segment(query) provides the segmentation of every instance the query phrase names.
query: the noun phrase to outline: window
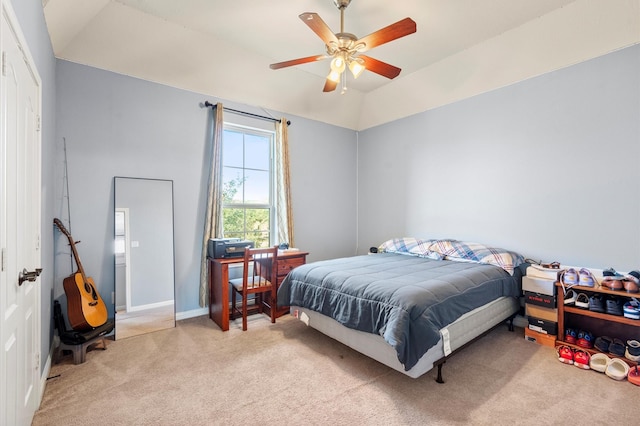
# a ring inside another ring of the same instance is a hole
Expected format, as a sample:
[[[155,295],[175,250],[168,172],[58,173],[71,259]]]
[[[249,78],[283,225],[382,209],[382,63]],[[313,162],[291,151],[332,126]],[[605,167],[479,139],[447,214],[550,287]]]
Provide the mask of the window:
[[[223,135],[222,153],[223,175],[223,234],[225,238],[239,238],[254,241],[256,247],[266,247],[271,245],[275,219],[273,197],[273,155],[274,133],[262,130],[225,124]]]

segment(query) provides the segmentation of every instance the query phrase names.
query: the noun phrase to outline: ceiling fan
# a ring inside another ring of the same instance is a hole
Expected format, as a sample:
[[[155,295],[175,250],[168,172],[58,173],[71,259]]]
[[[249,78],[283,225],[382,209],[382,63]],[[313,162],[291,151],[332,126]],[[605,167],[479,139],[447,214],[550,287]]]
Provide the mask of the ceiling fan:
[[[392,79],[399,75],[402,69],[362,54],[361,53],[378,46],[416,32],[416,24],[411,18],[406,18],[359,39],[353,34],[344,32],[344,11],[352,0],[333,0],[341,15],[340,32],[334,34],[325,22],[315,13],[303,13],[298,17],[323,40],[326,46],[326,55],[317,55],[271,64],[270,69],[278,69],[332,58],[330,66],[331,70],[326,80],[323,91],[328,92],[335,90],[340,80],[340,76],[348,66],[355,79],[366,69],[382,76]],[[343,92],[347,89],[343,79]]]

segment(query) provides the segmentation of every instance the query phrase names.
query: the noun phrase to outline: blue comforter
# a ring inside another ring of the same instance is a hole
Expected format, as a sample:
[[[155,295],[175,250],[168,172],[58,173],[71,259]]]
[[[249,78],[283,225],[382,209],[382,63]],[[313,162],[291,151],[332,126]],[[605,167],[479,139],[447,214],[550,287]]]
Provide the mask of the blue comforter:
[[[464,314],[502,296],[519,297],[521,289],[519,273],[512,276],[504,270],[492,265],[431,259],[392,253],[373,254],[315,262],[300,266],[289,273],[278,290],[278,304],[282,306],[300,306],[316,311],[332,318],[347,327],[380,335],[397,351],[398,359],[404,366],[405,370],[410,370],[428,349],[440,340],[439,330],[451,323]]]

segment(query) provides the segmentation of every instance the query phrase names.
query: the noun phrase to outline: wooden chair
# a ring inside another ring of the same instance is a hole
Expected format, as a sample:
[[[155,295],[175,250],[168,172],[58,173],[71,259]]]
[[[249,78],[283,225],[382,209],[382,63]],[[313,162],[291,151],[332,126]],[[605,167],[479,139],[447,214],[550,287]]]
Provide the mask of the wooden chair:
[[[230,319],[235,320],[235,313],[240,313],[242,317],[242,327],[243,331],[247,331],[247,317],[249,313],[248,302],[248,295],[253,294],[255,303],[251,310],[263,313],[265,305],[269,310],[272,323],[275,323],[276,306],[269,306],[264,296],[265,292],[270,294],[269,301],[276,301],[277,256],[278,246],[266,248],[245,248],[244,256],[243,277],[229,280],[230,285],[232,288],[232,305],[230,313]],[[241,309],[238,309],[236,305],[236,293],[240,294],[242,301]],[[250,267],[253,262],[253,268]]]

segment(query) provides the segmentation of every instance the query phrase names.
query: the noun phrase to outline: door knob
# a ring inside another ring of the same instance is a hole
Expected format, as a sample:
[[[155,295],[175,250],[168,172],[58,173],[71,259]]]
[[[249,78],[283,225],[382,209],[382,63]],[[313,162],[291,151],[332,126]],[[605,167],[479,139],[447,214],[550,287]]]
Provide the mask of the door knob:
[[[19,286],[21,286],[25,280],[26,281],[35,282],[37,278],[41,273],[42,272],[42,268],[37,268],[33,271],[27,271],[25,267],[22,272],[19,273]]]

